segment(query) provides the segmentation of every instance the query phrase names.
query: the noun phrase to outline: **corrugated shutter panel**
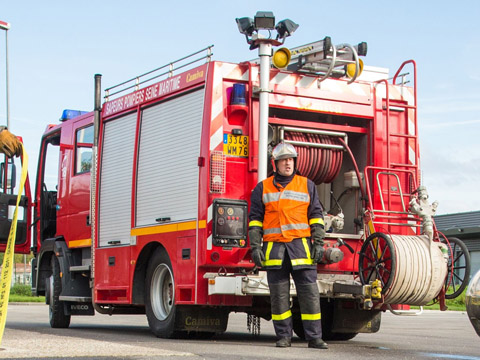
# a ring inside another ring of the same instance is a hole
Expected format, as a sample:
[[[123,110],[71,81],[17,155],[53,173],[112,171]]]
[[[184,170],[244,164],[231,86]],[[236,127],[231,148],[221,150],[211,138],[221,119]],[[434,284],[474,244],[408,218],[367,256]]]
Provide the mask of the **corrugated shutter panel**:
[[[106,123],[105,126],[100,175],[99,224],[99,246],[106,246],[114,242],[120,241],[120,244],[130,244],[131,216],[132,171],[134,151],[136,122],[137,114],[133,113]]]
[[[141,138],[139,151],[136,214],[136,226],[141,226],[157,224],[156,219],[161,218],[168,218],[172,221],[180,221],[190,219],[196,219],[198,215],[198,160],[202,125],[204,93],[203,89],[164,102],[144,110],[142,115],[141,130]]]

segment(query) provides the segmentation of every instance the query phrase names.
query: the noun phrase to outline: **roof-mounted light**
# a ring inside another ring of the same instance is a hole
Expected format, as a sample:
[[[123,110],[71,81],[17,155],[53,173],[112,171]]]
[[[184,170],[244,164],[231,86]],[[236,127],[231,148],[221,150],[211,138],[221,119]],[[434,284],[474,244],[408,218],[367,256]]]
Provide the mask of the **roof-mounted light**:
[[[250,44],[250,49],[252,50],[259,47],[259,43],[267,41],[276,46],[283,44],[286,37],[290,36],[295,32],[299,25],[289,19],[282,20],[275,26],[275,17],[272,11],[259,11],[255,14],[254,19],[247,17],[237,18],[235,19],[240,33],[245,35],[248,44]],[[265,30],[269,33],[268,35],[260,34],[260,30]],[[271,30],[276,30],[277,32],[276,39]]]
[[[254,17],[254,21],[255,29],[258,30],[264,29],[265,30],[273,30],[275,27],[275,18],[273,14],[273,12],[267,11],[258,11]]]
[[[65,109],[62,114],[61,118],[59,120],[62,122],[72,119],[84,114],[88,113],[87,111],[83,111],[75,110]]]
[[[242,17],[244,18],[236,18],[237,25],[240,33],[243,34],[247,36],[251,36],[255,30],[254,26],[254,22],[252,18],[246,17]]]
[[[286,19],[281,21],[275,26],[275,28],[278,34],[276,39],[283,39],[287,37],[292,35],[298,27],[299,25],[295,23],[291,20],[290,19]]]

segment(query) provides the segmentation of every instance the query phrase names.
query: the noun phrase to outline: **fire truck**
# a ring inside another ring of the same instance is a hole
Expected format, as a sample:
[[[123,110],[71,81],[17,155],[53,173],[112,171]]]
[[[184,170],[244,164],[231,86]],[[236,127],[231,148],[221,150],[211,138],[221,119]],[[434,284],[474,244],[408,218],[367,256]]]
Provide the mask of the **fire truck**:
[[[21,203],[24,215],[18,225],[16,251],[35,254],[32,265],[32,292],[44,296],[49,307],[49,322],[53,328],[68,328],[72,316],[102,314],[146,314],[151,331],[158,337],[207,336],[225,332],[230,312],[246,313],[250,331],[259,331],[259,318],[271,320],[269,291],[265,272],[253,265],[247,232],[250,195],[256,183],[272,173],[269,152],[280,142],[293,144],[298,152],[297,171],[315,182],[325,213],[325,256],[318,268],[318,287],[321,300],[324,340],[349,340],[359,333],[378,332],[383,311],[399,314],[415,311],[408,308],[438,301],[445,310],[445,299],[461,294],[468,280],[469,253],[459,239],[446,239],[436,230],[433,218],[437,204],[431,203],[425,188],[420,183],[420,162],[417,117],[416,62],[405,61],[391,77],[387,69],[362,65],[367,43],[336,45],[328,38],[292,49],[280,48],[273,53],[273,67],[269,62],[272,51],[262,51],[263,39],[251,40],[260,43],[260,59],[236,63],[212,60],[212,46],[105,90],[102,105],[100,75],[95,75],[95,103],[93,112],[65,110],[58,124],[48,125],[41,139],[34,195],[28,186]],[[13,180],[3,182],[1,229],[8,232],[14,189]],[[295,286],[291,285],[291,303],[295,334],[304,338]],[[4,175],[15,168],[11,158],[2,171]],[[0,241],[4,248],[6,234]]]

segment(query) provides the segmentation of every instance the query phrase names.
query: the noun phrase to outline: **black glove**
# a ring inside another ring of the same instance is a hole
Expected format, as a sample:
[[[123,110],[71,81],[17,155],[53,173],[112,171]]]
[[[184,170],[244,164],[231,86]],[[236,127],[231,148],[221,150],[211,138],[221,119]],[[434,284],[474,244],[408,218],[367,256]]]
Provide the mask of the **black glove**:
[[[325,250],[323,246],[324,245],[315,245],[314,243],[312,253],[312,259],[313,259],[315,263],[321,263],[324,255]]]
[[[324,244],[325,231],[323,227],[324,226],[318,225],[320,224],[316,224],[311,226],[311,237],[313,241],[312,258],[316,263],[320,263],[322,261],[324,254],[325,250],[323,246]]]
[[[251,227],[248,233],[250,241],[250,246],[252,250],[252,259],[256,266],[258,267],[262,267],[262,263],[265,259],[262,249],[262,229],[259,227]]]

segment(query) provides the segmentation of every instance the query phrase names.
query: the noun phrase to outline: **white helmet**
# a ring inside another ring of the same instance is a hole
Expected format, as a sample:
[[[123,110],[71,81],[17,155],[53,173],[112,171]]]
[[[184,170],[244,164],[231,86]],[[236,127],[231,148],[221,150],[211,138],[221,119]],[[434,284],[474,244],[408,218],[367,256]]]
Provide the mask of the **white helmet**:
[[[283,142],[276,145],[272,152],[272,159],[275,161],[282,159],[289,158],[297,158],[298,155],[293,145],[292,145],[288,143],[283,143]]]

